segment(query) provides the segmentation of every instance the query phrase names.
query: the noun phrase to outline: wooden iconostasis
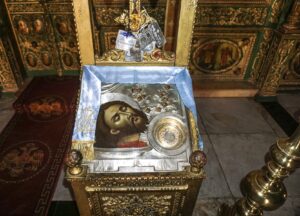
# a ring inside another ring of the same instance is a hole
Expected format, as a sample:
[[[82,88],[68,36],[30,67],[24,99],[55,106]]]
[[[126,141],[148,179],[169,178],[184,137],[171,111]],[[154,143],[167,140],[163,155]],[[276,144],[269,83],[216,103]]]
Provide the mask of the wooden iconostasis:
[[[274,96],[279,89],[298,89],[300,85],[300,18],[299,13],[300,0],[287,1],[283,0],[184,0],[142,0],[142,4],[151,16],[158,20],[167,40],[164,50],[176,52],[178,25],[180,17],[180,4],[186,4],[191,5],[197,1],[197,6],[188,67],[194,81],[199,84],[209,81],[225,82],[230,81],[233,89],[236,83],[246,82],[255,87],[261,96]],[[66,74],[77,73],[80,68],[80,59],[77,45],[76,26],[73,13],[72,0],[50,0],[46,1],[30,0],[5,0],[0,4],[6,18],[1,24],[8,30],[1,33],[0,54],[1,67],[8,66],[0,71],[0,81],[3,86],[9,82],[18,86],[24,76],[20,71],[23,67],[26,76],[44,75],[61,73]],[[113,20],[128,8],[128,0],[90,0],[89,5],[94,53],[96,58],[100,56],[106,51],[114,48],[117,32],[122,27]],[[14,64],[15,60],[19,62],[19,73]]]
[[[36,76],[51,74],[64,73],[68,73],[80,70],[80,64],[75,29],[72,5],[72,0],[60,0],[42,1],[26,0],[22,1],[18,0],[5,0],[3,6],[7,16],[7,24],[13,30],[11,35],[18,46],[17,50],[20,54],[22,63],[26,71],[26,75],[31,76]]]

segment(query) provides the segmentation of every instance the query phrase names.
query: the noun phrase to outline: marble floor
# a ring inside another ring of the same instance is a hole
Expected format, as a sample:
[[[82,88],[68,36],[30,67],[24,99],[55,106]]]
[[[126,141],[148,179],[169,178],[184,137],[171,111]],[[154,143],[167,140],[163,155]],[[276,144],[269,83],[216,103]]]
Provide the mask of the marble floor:
[[[241,197],[239,186],[241,180],[249,171],[261,168],[264,164],[264,156],[272,144],[274,144],[278,137],[287,137],[284,131],[275,121],[262,105],[249,98],[200,98],[196,99],[198,112],[200,116],[198,124],[199,124],[200,132],[204,141],[204,150],[208,158],[208,163],[205,168],[207,177],[201,188],[196,205],[193,216],[215,216],[221,203],[225,203],[232,204],[237,198]],[[278,210],[271,212],[264,212],[268,216],[300,216],[300,169],[284,181],[288,192],[288,198],[285,204]],[[300,122],[300,94],[280,94],[277,99],[281,105],[296,121]],[[68,183],[63,179],[64,171],[62,172],[52,201],[72,201],[74,199],[69,189]],[[0,132],[13,114],[13,109],[10,107],[14,99],[10,98],[2,98],[0,101]]]

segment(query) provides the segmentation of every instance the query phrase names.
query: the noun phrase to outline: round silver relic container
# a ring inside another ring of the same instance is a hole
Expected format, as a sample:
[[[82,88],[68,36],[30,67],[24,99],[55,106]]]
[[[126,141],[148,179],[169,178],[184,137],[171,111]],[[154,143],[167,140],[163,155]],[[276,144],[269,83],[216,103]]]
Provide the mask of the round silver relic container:
[[[163,113],[158,115],[152,119],[149,125],[148,132],[148,137],[150,144],[153,148],[162,153],[168,155],[177,155],[181,153],[186,149],[186,145],[187,135],[188,131],[186,126],[183,122],[179,116],[172,113]]]

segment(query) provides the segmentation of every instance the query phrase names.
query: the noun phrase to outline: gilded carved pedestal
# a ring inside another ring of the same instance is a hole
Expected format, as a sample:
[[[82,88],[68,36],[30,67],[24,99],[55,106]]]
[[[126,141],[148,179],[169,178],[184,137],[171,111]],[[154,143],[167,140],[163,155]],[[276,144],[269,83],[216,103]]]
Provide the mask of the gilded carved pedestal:
[[[68,167],[66,177],[70,182],[72,186],[79,210],[81,216],[87,216],[95,215],[100,216],[108,216],[113,215],[117,216],[126,215],[142,216],[157,215],[175,216],[179,215],[186,216],[192,215],[193,210],[204,175],[203,167],[206,163],[206,158],[202,151],[196,151],[191,155],[190,160],[191,167],[187,168],[186,171],[180,172],[147,173],[99,174],[88,174],[86,166],[81,166],[82,157],[80,152],[72,149],[68,156]]]

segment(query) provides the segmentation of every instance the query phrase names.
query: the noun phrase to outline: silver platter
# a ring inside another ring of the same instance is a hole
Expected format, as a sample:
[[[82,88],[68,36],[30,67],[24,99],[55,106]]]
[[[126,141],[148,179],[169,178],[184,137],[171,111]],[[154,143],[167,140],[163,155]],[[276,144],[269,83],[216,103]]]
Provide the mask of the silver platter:
[[[186,145],[187,135],[188,131],[187,128],[179,116],[172,113],[163,113],[158,115],[152,119],[149,125],[148,133],[148,137],[150,144],[156,150],[167,155],[176,155],[182,153],[186,149]]]

